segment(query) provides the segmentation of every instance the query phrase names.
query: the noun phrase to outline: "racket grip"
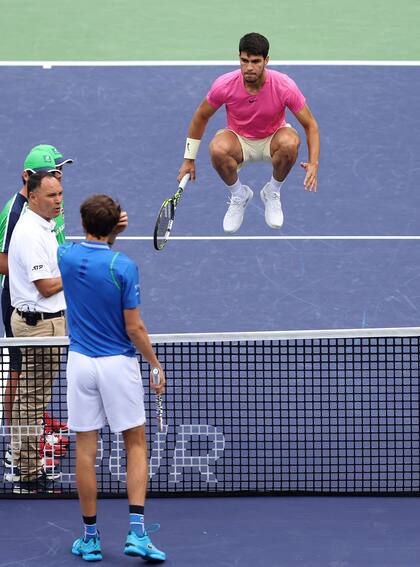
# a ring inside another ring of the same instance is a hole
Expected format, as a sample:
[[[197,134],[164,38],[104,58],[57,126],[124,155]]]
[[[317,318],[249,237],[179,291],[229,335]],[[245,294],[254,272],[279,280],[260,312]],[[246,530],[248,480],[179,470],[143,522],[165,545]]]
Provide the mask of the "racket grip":
[[[161,382],[160,381],[159,369],[155,367],[151,369],[153,370],[152,371],[153,383],[157,385]]]
[[[185,189],[185,188],[187,184],[190,179],[190,173],[188,173],[184,175],[179,183],[179,188]]]

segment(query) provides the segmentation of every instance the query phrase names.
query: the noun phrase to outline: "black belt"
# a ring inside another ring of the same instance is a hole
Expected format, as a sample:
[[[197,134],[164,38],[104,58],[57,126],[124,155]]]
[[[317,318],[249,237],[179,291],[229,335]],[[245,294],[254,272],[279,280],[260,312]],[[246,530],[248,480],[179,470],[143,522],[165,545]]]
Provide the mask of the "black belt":
[[[30,320],[32,325],[36,324],[37,321],[42,320],[51,319],[60,317],[65,316],[65,311],[61,310],[54,313],[41,312],[29,311],[21,311],[18,309],[16,309],[17,314],[23,318],[28,322]]]

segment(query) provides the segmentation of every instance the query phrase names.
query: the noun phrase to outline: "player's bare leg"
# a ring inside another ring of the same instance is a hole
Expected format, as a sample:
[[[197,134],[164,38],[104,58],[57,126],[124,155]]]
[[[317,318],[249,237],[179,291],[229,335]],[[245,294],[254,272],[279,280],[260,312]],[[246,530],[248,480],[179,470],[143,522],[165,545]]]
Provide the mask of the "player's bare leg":
[[[76,432],[76,480],[79,498],[83,516],[89,517],[96,516],[96,502],[97,498],[96,477],[95,465],[96,461],[97,445],[97,431],[91,431],[87,432]]]
[[[130,515],[130,530],[127,537],[124,552],[126,555],[139,557],[156,561],[164,561],[166,558],[166,554],[154,546],[144,527],[144,505],[145,501],[148,475],[147,456],[147,450],[145,430],[145,426],[140,426],[124,431],[123,434],[127,457],[127,487]]]
[[[210,154],[212,163],[217,172],[226,185],[231,186],[236,182],[238,178],[237,169],[239,164],[243,162],[242,149],[240,143],[236,135],[232,132],[228,130],[224,130],[216,135],[210,143]]]
[[[84,536],[76,539],[73,543],[71,551],[75,555],[80,556],[87,561],[100,561],[102,558],[100,538],[96,525],[96,502],[97,498],[96,475],[95,467],[97,448],[97,431],[76,432],[76,480],[78,492],[85,528]]]
[[[127,491],[129,504],[144,506],[147,486],[148,472],[146,438],[144,425],[124,431],[123,434],[127,457]]]
[[[210,154],[213,166],[231,193],[228,210],[224,217],[223,224],[224,231],[228,233],[234,233],[239,229],[242,223],[245,209],[253,197],[253,193],[251,189],[240,182],[237,171],[238,167],[243,161],[242,147],[236,135],[232,132],[228,130],[224,130],[215,136],[210,144]]]
[[[280,199],[280,190],[283,183],[297,159],[300,142],[299,136],[293,128],[287,127],[283,127],[276,132],[271,141],[270,150],[273,168],[273,174],[270,180],[262,189],[260,195],[265,207],[265,220],[269,227],[277,229],[282,227],[284,219]]]
[[[283,127],[276,132],[271,141],[270,151],[272,159],[273,171],[273,176],[276,181],[283,182],[292,168],[296,161],[300,144],[300,140],[298,134],[293,128],[287,127]]]

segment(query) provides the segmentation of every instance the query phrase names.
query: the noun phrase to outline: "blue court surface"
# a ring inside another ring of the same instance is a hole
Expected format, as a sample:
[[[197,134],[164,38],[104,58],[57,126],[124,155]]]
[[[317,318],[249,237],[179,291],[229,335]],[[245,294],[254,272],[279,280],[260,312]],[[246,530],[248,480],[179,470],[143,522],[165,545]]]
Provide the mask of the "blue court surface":
[[[278,497],[236,498],[185,499],[152,499],[146,505],[146,523],[160,523],[160,531],[151,535],[153,542],[167,552],[166,566],[171,567],[295,567],[414,567],[420,564],[420,505],[418,499],[402,498],[352,497]],[[48,567],[82,565],[84,561],[70,554],[71,543],[81,534],[79,508],[77,501],[9,501],[1,502],[0,511],[2,556],[0,566],[26,567],[39,566]],[[143,560],[126,557],[122,553],[128,522],[127,503],[123,500],[101,500],[98,509],[98,526],[100,530],[104,559],[100,564],[104,566],[119,565],[144,565]],[[20,529],[22,523],[27,527],[21,536]]]
[[[241,240],[233,236],[226,240],[172,240],[163,252],[154,252],[151,240],[123,240],[117,246],[140,263],[142,277],[143,313],[151,333],[417,326],[419,309],[420,255],[417,241],[420,194],[417,187],[420,117],[417,111],[420,68],[415,66],[285,66],[281,68],[298,83],[321,127],[322,149],[318,194],[304,193],[303,172],[296,164],[283,189],[284,225],[280,232],[266,227],[259,191],[270,175],[270,166],[256,163],[243,169],[240,178],[254,189],[255,195],[237,237],[299,237],[305,240]],[[0,82],[2,108],[0,116],[4,200],[19,188],[19,175],[24,157],[31,146],[41,142],[53,143],[77,161],[66,168],[64,182],[67,235],[81,236],[78,208],[84,196],[101,191],[117,197],[129,213],[130,224],[125,237],[150,237],[161,202],[175,191],[175,177],[182,158],[185,135],[189,120],[215,78],[233,66],[162,66],[158,67],[3,67]],[[177,212],[172,236],[223,237],[222,222],[228,195],[211,166],[206,146],[216,130],[224,125],[224,112],[222,108],[209,123],[198,161],[198,181],[188,186]],[[302,128],[298,127],[303,139],[299,158],[305,161],[307,154]],[[399,236],[407,240],[383,240]],[[316,235],[334,238],[316,240]],[[297,127],[293,115],[288,118]],[[341,236],[357,240],[335,239]]]

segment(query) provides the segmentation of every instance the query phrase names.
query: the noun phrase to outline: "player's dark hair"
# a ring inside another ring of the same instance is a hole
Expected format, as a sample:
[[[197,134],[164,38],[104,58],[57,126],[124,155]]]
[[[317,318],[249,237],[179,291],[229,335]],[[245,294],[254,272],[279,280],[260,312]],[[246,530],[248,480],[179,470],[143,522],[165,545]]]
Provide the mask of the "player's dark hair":
[[[27,189],[28,195],[36,189],[41,186],[42,180],[46,177],[54,177],[54,176],[51,172],[41,171],[43,172],[38,172],[31,174],[27,182]]]
[[[118,223],[120,218],[121,208],[119,204],[110,197],[103,194],[94,195],[86,199],[82,204],[80,208],[83,227],[86,233],[98,237],[104,237],[110,235]]]
[[[239,53],[243,52],[251,55],[255,55],[264,57],[264,59],[268,56],[269,48],[269,41],[265,37],[258,33],[253,32],[245,35],[240,39],[239,46]]]

